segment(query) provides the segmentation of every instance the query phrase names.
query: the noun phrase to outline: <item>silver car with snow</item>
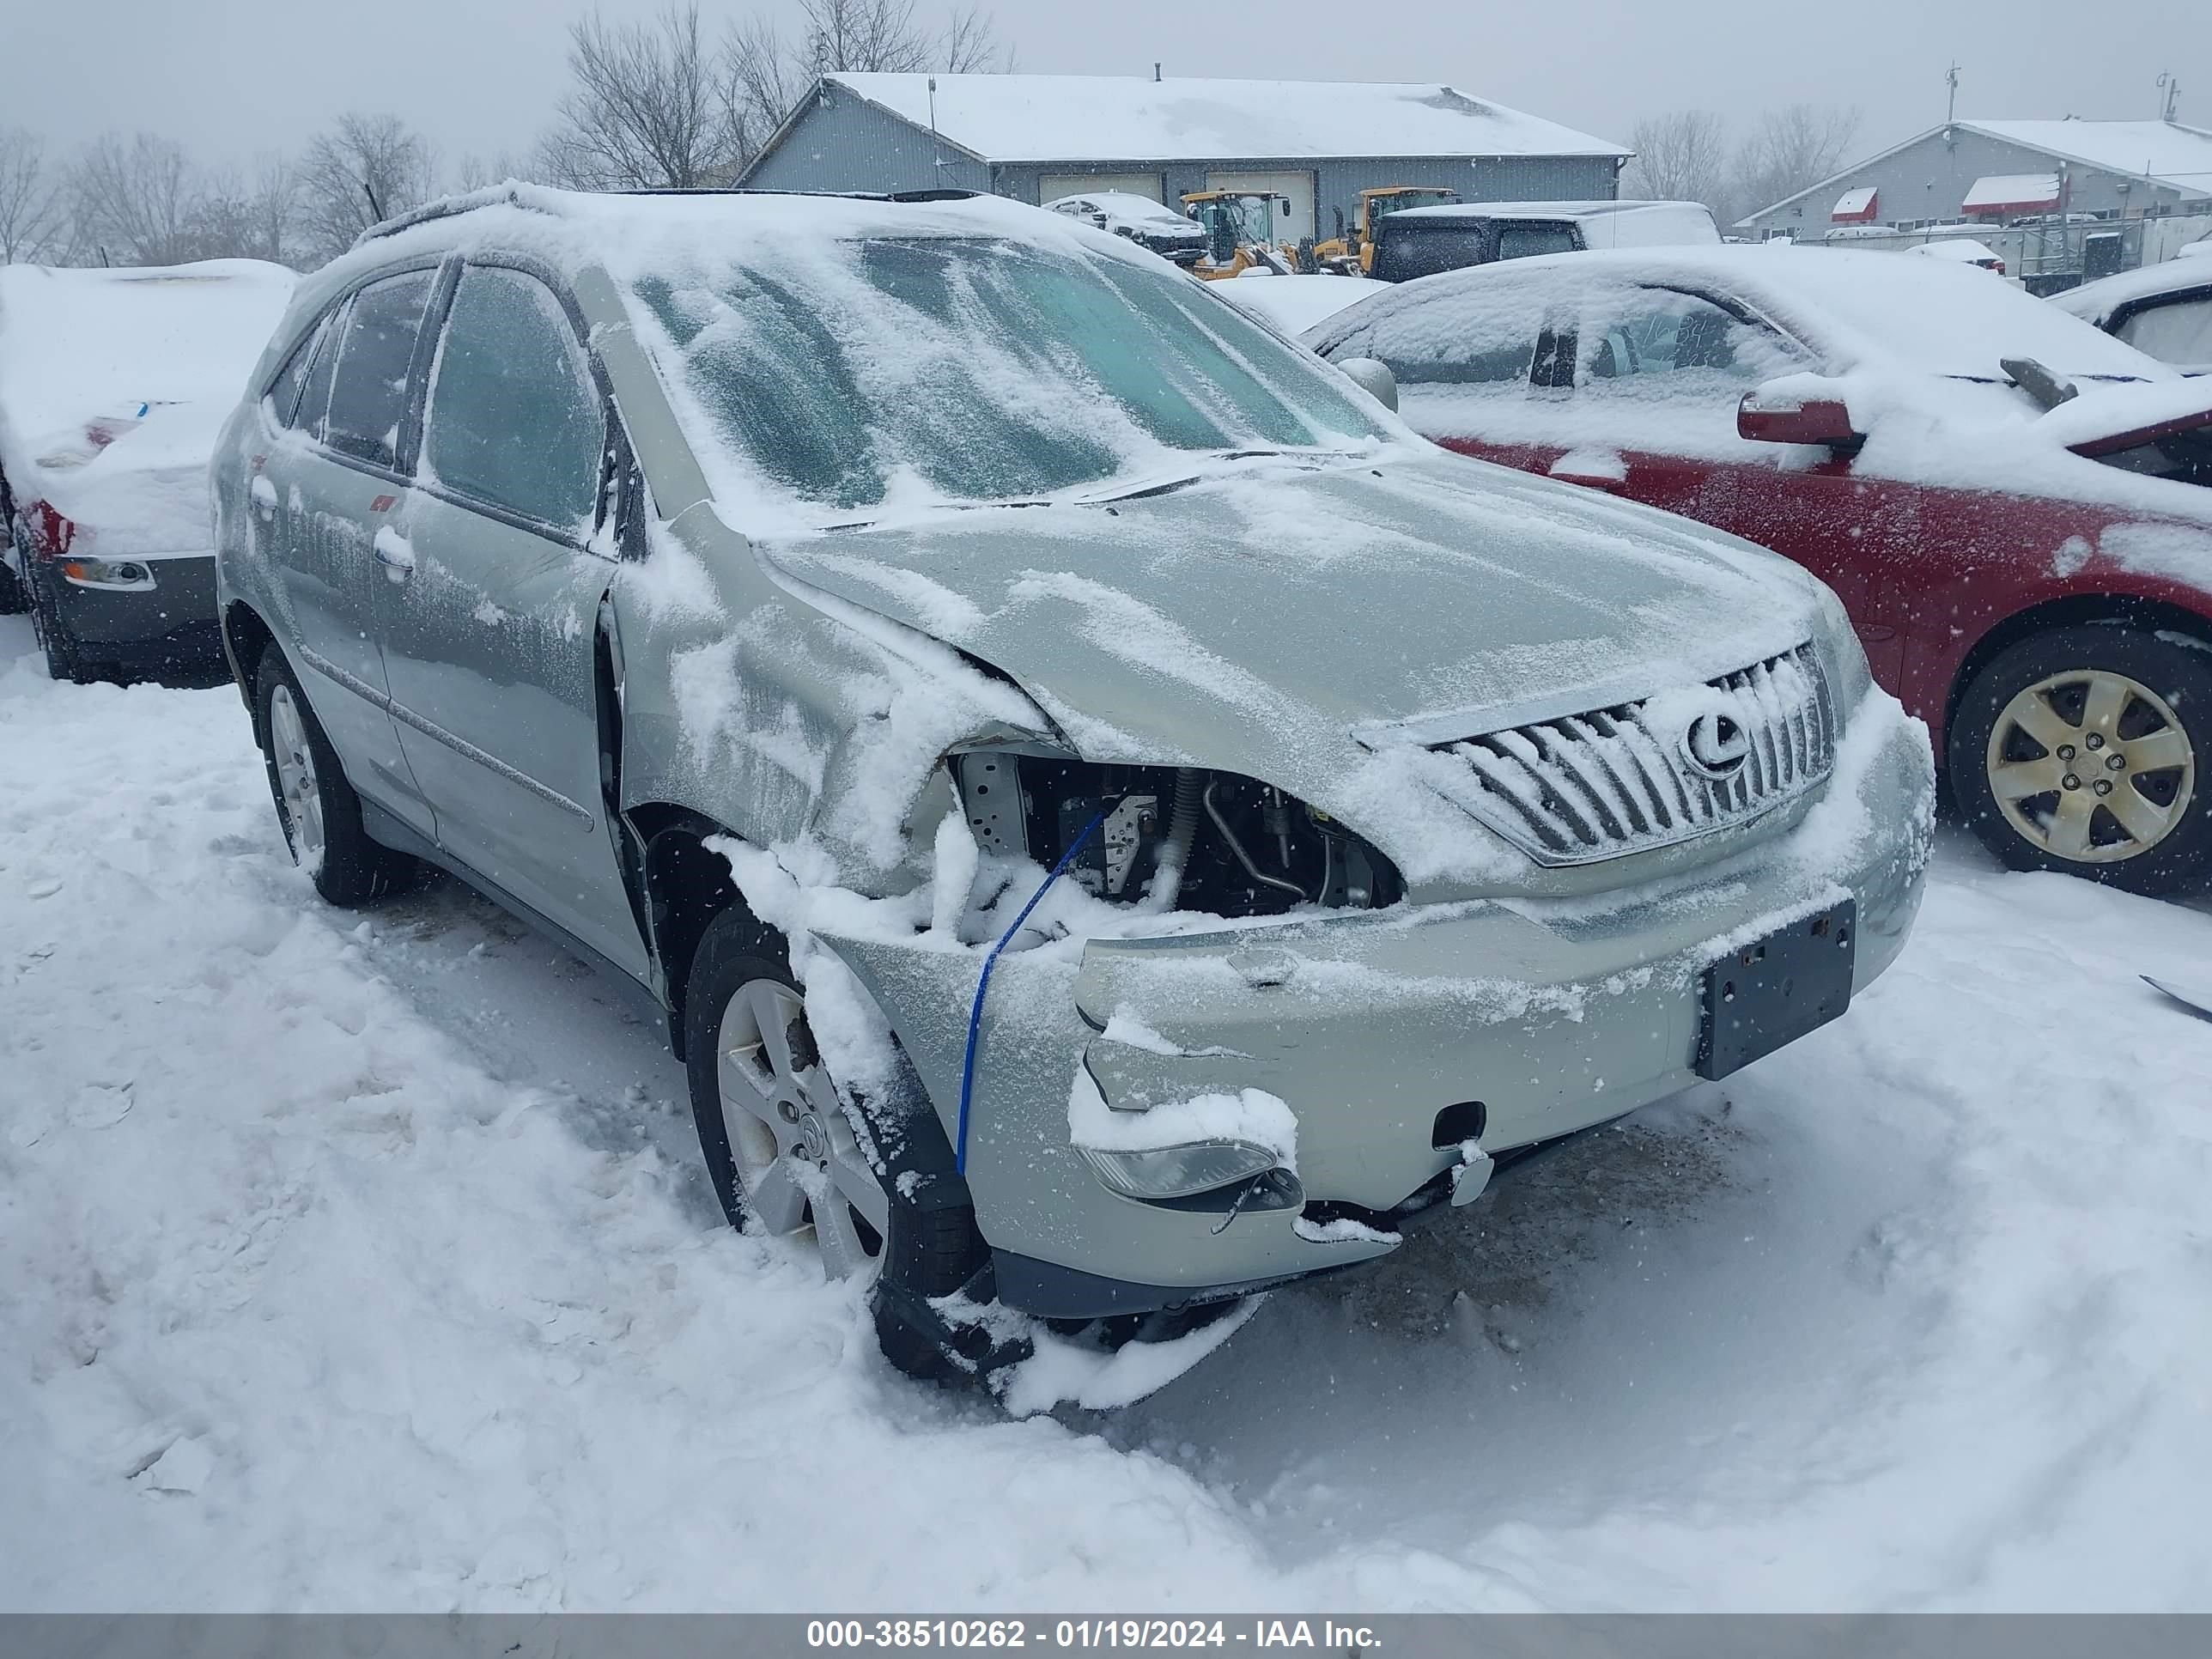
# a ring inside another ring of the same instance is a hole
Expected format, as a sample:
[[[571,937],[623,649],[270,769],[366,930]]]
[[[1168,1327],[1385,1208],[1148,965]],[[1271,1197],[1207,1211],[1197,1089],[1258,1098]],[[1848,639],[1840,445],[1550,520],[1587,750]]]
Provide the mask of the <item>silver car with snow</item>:
[[[224,635],[293,849],[328,901],[359,902],[434,863],[595,959],[659,1010],[689,1071],[704,1160],[731,1221],[813,1235],[833,1272],[868,1273],[885,1352],[915,1372],[986,1376],[1110,1404],[1172,1368],[1132,1340],[1205,1350],[1260,1288],[1388,1255],[1413,1212],[1476,1199],[1516,1158],[1763,1054],[1834,1017],[1897,954],[1917,903],[1932,812],[1925,737],[1880,690],[1833,596],[1785,561],[1679,520],[1452,456],[1415,437],[1348,375],[1297,350],[1123,239],[996,199],[572,195],[507,186],[386,225],[304,283],[226,433],[216,465]]]

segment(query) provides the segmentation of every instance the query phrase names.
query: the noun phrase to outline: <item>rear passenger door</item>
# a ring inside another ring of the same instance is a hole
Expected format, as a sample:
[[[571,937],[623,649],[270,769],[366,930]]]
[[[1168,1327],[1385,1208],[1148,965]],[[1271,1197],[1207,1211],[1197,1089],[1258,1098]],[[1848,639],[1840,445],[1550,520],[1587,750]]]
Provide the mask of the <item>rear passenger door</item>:
[[[272,388],[268,416],[286,429],[273,436],[250,488],[256,542],[270,554],[289,614],[285,620],[311,702],[356,788],[425,833],[431,830],[428,812],[406,764],[387,708],[388,687],[377,621],[379,596],[387,584],[379,540],[404,489],[416,392],[428,363],[422,326],[438,277],[434,265],[379,277],[341,301]]]
[[[459,275],[430,374],[417,477],[396,526],[407,569],[380,589],[388,679],[403,750],[435,811],[440,843],[494,884],[628,971],[643,973],[644,944],[623,882],[601,772],[601,690],[596,659],[601,603],[614,576],[615,541],[607,488],[610,410],[563,304],[544,280],[519,269],[471,262]]]

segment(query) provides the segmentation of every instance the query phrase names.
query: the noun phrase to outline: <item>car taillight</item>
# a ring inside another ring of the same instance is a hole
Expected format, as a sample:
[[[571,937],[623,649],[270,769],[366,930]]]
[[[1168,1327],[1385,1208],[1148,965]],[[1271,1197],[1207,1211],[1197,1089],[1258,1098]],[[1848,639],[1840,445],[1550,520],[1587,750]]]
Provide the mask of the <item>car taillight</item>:
[[[49,561],[62,557],[76,544],[88,548],[90,534],[59,512],[49,502],[41,501],[35,503],[31,515],[33,550],[37,557]]]

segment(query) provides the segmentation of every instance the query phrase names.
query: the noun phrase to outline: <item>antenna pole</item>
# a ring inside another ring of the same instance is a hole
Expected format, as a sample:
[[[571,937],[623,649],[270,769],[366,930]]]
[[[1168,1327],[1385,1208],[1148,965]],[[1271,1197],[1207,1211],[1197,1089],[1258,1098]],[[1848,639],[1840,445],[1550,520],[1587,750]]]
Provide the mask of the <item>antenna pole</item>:
[[[1956,97],[1960,78],[1961,66],[1954,60],[1949,66],[1946,73],[1946,79],[1948,89],[1946,126],[1954,124]]]

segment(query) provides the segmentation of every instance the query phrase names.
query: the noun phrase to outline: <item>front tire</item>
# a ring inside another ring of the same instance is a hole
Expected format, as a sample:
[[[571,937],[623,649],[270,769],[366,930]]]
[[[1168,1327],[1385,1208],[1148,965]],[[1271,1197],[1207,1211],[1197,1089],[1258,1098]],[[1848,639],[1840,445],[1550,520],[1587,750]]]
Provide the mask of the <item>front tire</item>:
[[[262,652],[256,672],[256,733],[262,748],[271,793],[295,862],[307,872],[319,896],[335,907],[351,908],[410,884],[418,869],[413,860],[374,842],[363,828],[361,802],[281,651],[271,645]]]
[[[2087,626],[2050,630],[2007,647],[1968,684],[1950,724],[1948,769],[1963,817],[2010,868],[2075,874],[2142,894],[2158,895],[2202,878],[2212,857],[2212,651],[2127,627]]]
[[[811,1230],[830,1276],[866,1279],[879,1347],[896,1369],[916,1377],[949,1382],[974,1379],[1000,1357],[980,1330],[955,1331],[929,1304],[966,1286],[989,1259],[933,1111],[915,1082],[915,1098],[883,1104],[903,1114],[897,1145],[883,1152],[897,1166],[879,1171],[859,1139],[818,1050],[781,935],[754,917],[740,899],[713,919],[699,942],[684,991],[685,1054],[695,1121],[710,1181],[731,1226],[742,1228],[750,1216],[769,1232],[787,1235]],[[870,1138],[883,1148],[882,1112],[876,1112]]]

